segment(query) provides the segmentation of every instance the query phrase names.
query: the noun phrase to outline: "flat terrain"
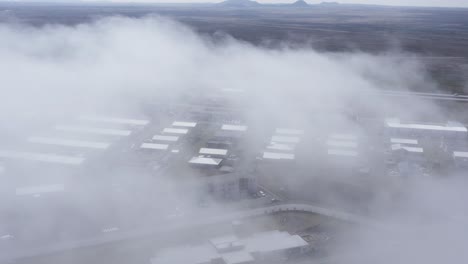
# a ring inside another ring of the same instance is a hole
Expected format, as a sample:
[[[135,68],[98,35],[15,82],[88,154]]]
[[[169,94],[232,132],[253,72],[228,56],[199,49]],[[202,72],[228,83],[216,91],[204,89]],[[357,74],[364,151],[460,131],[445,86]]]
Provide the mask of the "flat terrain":
[[[211,36],[220,36],[227,34],[244,41],[274,48],[286,44],[293,47],[312,47],[318,50],[330,52],[359,51],[378,53],[399,50],[416,54],[424,58],[433,76],[444,88],[447,92],[466,93],[468,58],[468,9],[456,8],[419,8],[358,5],[314,5],[303,8],[295,8],[288,6],[266,5],[250,8],[234,8],[211,4],[185,5],[128,5],[84,4],[80,5],[64,4],[36,4],[0,3],[0,22],[13,23],[23,23],[38,26],[46,24],[65,24],[72,25],[86,22],[109,16],[117,15],[131,17],[140,17],[150,15],[159,15],[172,18],[189,25],[199,32]]]

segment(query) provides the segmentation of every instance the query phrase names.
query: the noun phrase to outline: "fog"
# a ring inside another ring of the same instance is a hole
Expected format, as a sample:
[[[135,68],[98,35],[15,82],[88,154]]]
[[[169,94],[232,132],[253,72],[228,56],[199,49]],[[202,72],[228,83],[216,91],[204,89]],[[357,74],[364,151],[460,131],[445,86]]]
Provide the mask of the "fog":
[[[0,131],[2,149],[28,149],[27,138],[38,134],[47,135],[55,125],[71,122],[83,114],[123,116],[147,119],[162,126],[181,116],[166,115],[142,106],[152,102],[169,102],[175,105],[189,104],[187,97],[203,100],[230,91],[238,91],[227,97],[226,104],[240,110],[239,118],[261,131],[270,127],[290,126],[305,129],[310,138],[334,131],[346,130],[366,138],[371,132],[354,117],[363,113],[363,119],[380,119],[395,116],[413,120],[443,120],[446,113],[429,101],[415,99],[410,102],[381,95],[380,90],[406,90],[424,86],[429,92],[439,89],[417,57],[395,48],[377,55],[354,51],[343,53],[322,53],[306,48],[293,48],[286,42],[279,48],[272,49],[243,42],[220,33],[215,36],[200,35],[189,27],[162,17],[148,17],[141,19],[113,17],[75,26],[50,25],[38,27],[16,24],[0,25]],[[70,171],[48,170],[46,176],[35,166],[21,166],[20,175],[8,172],[9,163],[0,161],[5,164],[7,174],[2,175],[2,217],[9,220],[0,222],[0,236],[16,232],[16,236],[32,237],[57,232],[66,239],[69,229],[80,230],[89,222],[102,222],[102,228],[109,228],[115,224],[144,226],[164,224],[162,214],[177,214],[176,208],[183,208],[187,217],[178,220],[186,224],[229,213],[241,206],[234,203],[225,204],[213,199],[211,209],[200,209],[197,198],[203,190],[197,187],[196,176],[166,171],[155,177],[132,166],[125,170],[90,166],[83,173],[89,176],[77,179]],[[357,205],[366,207],[366,215],[377,219],[385,228],[380,229],[360,227],[348,234],[336,255],[346,256],[348,263],[418,263],[467,262],[468,257],[463,247],[467,242],[465,180],[445,175],[443,180],[416,177],[401,183],[381,176],[362,188],[375,188],[380,194]],[[14,189],[26,185],[42,184],[41,179],[49,183],[63,183],[67,186],[81,186],[65,198],[37,203],[13,198]],[[302,192],[306,198],[314,187],[307,185],[311,179],[318,181],[340,176],[319,174],[308,167],[317,153],[305,143],[306,164],[299,164],[306,169],[293,178],[283,178],[284,184],[290,184],[291,192]],[[363,213],[348,202],[340,200],[336,189],[318,191],[328,203],[338,208]],[[28,251],[29,242],[5,246],[13,251]],[[13,215],[22,215],[21,210],[30,210],[33,218],[17,221]],[[65,225],[55,218],[56,210],[68,216]],[[109,194],[104,193],[99,185],[118,187]],[[107,160],[107,155],[93,154],[96,163]],[[263,136],[264,132],[252,133],[252,143]],[[253,152],[261,151],[250,144],[242,147]],[[156,128],[143,135],[158,133]],[[55,229],[68,229],[65,233]]]

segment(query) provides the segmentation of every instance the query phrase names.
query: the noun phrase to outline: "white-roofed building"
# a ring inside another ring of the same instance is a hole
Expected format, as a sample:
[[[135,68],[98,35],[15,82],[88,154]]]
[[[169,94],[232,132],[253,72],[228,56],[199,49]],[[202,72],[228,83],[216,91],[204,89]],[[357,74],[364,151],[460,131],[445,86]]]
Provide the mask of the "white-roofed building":
[[[443,138],[449,141],[453,141],[468,140],[468,129],[460,123],[456,122],[449,122],[446,124],[437,124],[409,123],[403,123],[398,119],[386,119],[385,124],[386,132],[389,137],[414,138],[412,137],[433,138]]]
[[[55,127],[56,130],[70,132],[78,133],[91,134],[101,135],[116,136],[129,136],[132,132],[133,131],[120,129],[100,128],[84,126],[75,126],[63,125],[59,125]]]
[[[150,123],[149,122],[148,120],[124,118],[107,117],[101,116],[80,116],[79,118],[80,120],[96,122],[105,123],[117,124],[126,125],[135,125],[144,126]]]
[[[224,149],[206,148],[201,148],[199,152],[200,154],[205,155],[222,156],[226,156],[228,152],[228,150]]]
[[[0,159],[7,159],[24,160],[40,162],[60,164],[67,165],[81,165],[85,160],[83,157],[69,156],[46,153],[25,152],[21,151],[8,151],[2,150],[4,151],[0,151]]]
[[[196,127],[197,123],[195,122],[186,122],[180,121],[176,121],[174,122],[173,122],[172,126],[177,127],[187,127],[192,128]]]
[[[211,167],[217,167],[221,164],[222,160],[223,159],[207,157],[203,156],[193,157],[193,158],[189,160],[189,164],[206,167],[204,166]]]
[[[152,139],[156,141],[162,141],[173,142],[177,142],[179,140],[179,136],[160,135],[154,135]]]
[[[237,131],[242,132],[247,131],[248,127],[243,125],[234,125],[224,124],[224,126],[223,124],[221,128],[222,130],[231,131]]]
[[[186,134],[190,131],[188,129],[178,128],[165,128],[163,131],[163,133],[172,134]]]
[[[285,143],[296,144],[300,142],[300,137],[294,136],[274,136],[271,138],[271,142],[274,143]]]
[[[413,145],[417,145],[419,144],[418,140],[414,139],[409,139],[395,138],[391,138],[390,140],[391,144],[398,144]]]
[[[269,150],[278,151],[293,152],[295,149],[295,145],[291,144],[284,144],[272,142],[271,144],[266,147],[268,151]]]
[[[29,142],[38,144],[53,145],[65,147],[83,148],[98,149],[107,149],[110,145],[110,143],[102,142],[87,141],[79,140],[63,139],[59,138],[41,137],[29,137],[28,140]]]
[[[248,237],[241,238],[231,235],[210,240],[209,242],[195,246],[191,246],[172,248],[160,251],[151,261],[151,264],[245,264],[265,263],[265,261],[271,261],[286,260],[287,257],[296,254],[300,254],[307,251],[309,247],[308,243],[298,235],[291,235],[287,232],[273,231],[254,234]]]
[[[169,147],[169,145],[165,144],[146,143],[145,143],[143,143],[140,147],[141,149],[154,150],[167,150]]]
[[[263,159],[270,160],[290,160],[290,161],[295,159],[295,154],[289,153],[285,153],[267,152],[263,152]]]

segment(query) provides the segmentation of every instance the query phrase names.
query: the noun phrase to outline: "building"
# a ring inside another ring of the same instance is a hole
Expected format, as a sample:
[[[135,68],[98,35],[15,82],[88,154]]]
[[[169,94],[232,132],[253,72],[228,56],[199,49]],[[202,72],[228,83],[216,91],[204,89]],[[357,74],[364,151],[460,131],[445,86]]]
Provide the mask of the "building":
[[[468,152],[460,151],[456,151],[454,152],[453,153],[453,157],[454,163],[457,168],[467,169],[468,167]]]
[[[468,138],[468,129],[460,123],[450,121],[445,124],[434,124],[412,123],[404,123],[397,119],[387,119],[385,122],[385,132],[388,137],[393,138],[395,137],[400,138],[424,138],[439,139],[443,140],[448,143],[451,142],[458,145],[458,142],[465,142]]]
[[[236,200],[249,197],[257,192],[257,184],[255,178],[246,174],[241,173],[237,172],[232,172],[230,173],[218,174],[210,176],[206,176],[200,180],[205,183],[204,184],[207,193],[211,195],[213,198],[221,200]]]
[[[172,248],[163,250],[157,254],[155,258],[151,259],[151,264],[247,264],[280,262],[288,259],[290,256],[303,253],[307,251],[309,247],[308,243],[298,235],[292,235],[286,232],[273,231],[258,233],[250,236],[241,238],[234,235],[230,235],[223,237],[214,238],[205,243],[195,246],[189,246]]]

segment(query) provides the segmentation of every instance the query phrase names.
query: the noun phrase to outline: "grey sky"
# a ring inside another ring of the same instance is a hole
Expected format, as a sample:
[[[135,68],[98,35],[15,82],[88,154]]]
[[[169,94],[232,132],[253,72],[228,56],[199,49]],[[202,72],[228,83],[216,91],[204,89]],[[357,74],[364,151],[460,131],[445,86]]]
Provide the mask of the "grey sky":
[[[341,3],[351,3],[370,4],[393,5],[418,6],[433,6],[456,7],[468,7],[468,0],[323,0],[326,1],[337,1]],[[187,3],[192,2],[220,2],[223,0],[109,0],[115,2],[159,2],[170,3],[183,2]],[[295,0],[258,0],[258,2],[267,3],[283,3],[292,2]],[[305,0],[312,4],[323,2],[320,0]]]

